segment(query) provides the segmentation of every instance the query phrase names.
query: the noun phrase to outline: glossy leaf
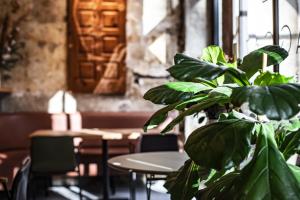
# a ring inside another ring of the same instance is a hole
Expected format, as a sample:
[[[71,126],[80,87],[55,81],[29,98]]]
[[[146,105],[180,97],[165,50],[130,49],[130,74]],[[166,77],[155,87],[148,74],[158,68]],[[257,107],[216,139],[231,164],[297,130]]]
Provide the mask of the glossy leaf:
[[[162,132],[162,133],[166,133],[174,128],[174,126],[181,122],[186,116],[189,116],[198,113],[203,110],[217,104],[227,102],[229,99],[229,97],[222,95],[216,96],[216,95],[213,97],[208,96],[204,98],[203,98],[196,104],[192,106],[186,110],[182,112],[173,120],[166,126]]]
[[[280,144],[279,148],[286,160],[287,160],[294,154],[298,153],[300,150],[300,130],[296,130],[298,131],[284,133],[286,134],[281,145]]]
[[[300,189],[298,184],[298,180],[290,169],[280,152],[278,151],[274,137],[274,132],[273,128],[269,125],[263,124],[256,144],[256,149],[253,158],[249,164],[242,170],[241,175],[241,181],[239,184],[238,195],[236,199],[241,199],[250,200],[254,199],[261,200],[272,200],[276,199],[281,200],[296,200],[300,199]]]
[[[202,53],[201,60],[212,63],[216,64],[221,63],[227,63],[223,50],[219,46],[213,45],[212,45],[205,48],[203,49]]]
[[[197,59],[189,57],[183,54],[176,54],[175,57],[175,65],[168,69],[172,77],[176,78],[177,80],[184,81],[194,81],[198,79],[213,80],[225,74],[231,75],[236,81],[238,84],[243,85],[249,85],[249,83],[244,73],[244,72],[234,68],[222,66],[215,65],[215,64],[203,61],[201,61]]]
[[[199,175],[199,171],[204,174],[208,174],[210,172],[198,166],[191,160],[187,160],[184,165],[178,171],[178,172],[171,173],[168,177],[166,182],[163,186],[167,189],[171,196],[171,200],[189,200],[193,198],[198,190],[200,177]]]
[[[254,127],[254,123],[246,120],[234,119],[230,119],[210,124],[195,130],[188,138],[186,143],[184,147],[190,158],[197,164],[204,167],[209,168],[213,168],[217,170],[224,169],[228,169],[234,166],[238,166],[247,156],[250,150],[250,141],[251,133]]]
[[[236,187],[237,186],[239,181],[240,181],[240,172],[236,171],[227,174],[212,182],[207,185],[207,187],[199,191],[197,195],[197,199],[204,200],[218,200],[231,199],[235,199],[234,197],[237,192]]]
[[[269,45],[253,51],[251,52],[243,58],[243,62],[239,68],[245,72],[249,79],[250,78],[259,70],[262,69],[263,65],[263,58],[264,54],[267,54],[267,66],[278,64],[282,62],[288,56],[288,52],[285,49],[278,46],[273,45]]]
[[[251,117],[245,115],[245,114],[238,112],[234,110],[231,111],[233,112],[227,113],[222,113],[219,118],[219,121],[222,121],[230,119],[244,119],[249,121],[256,122],[256,120]]]
[[[300,84],[293,84],[284,84],[269,86],[252,86],[246,87],[234,88],[231,98],[234,105],[239,106],[247,102],[249,103],[249,107],[251,111],[259,115],[266,115],[269,119],[278,120],[284,119],[288,119],[296,115],[300,110],[298,105],[300,102]]]
[[[174,109],[176,105],[172,104],[173,105],[169,105],[157,111],[148,119],[146,123],[145,123],[143,128],[146,133],[147,131],[147,130],[155,128],[166,120],[168,116],[168,112]]]
[[[263,73],[262,73],[254,80],[254,84],[260,86],[266,86],[279,84],[288,83],[293,83],[294,81],[293,77],[286,77],[278,73],[272,73],[268,71]]]
[[[169,82],[169,83],[153,88],[146,92],[144,96],[144,99],[148,100],[156,104],[172,104],[182,100],[188,99],[195,95],[198,92],[212,89],[211,87],[207,86],[204,85],[200,83],[184,82]]]
[[[300,167],[289,164],[289,167],[292,172],[297,180],[298,181],[298,185],[300,189]]]

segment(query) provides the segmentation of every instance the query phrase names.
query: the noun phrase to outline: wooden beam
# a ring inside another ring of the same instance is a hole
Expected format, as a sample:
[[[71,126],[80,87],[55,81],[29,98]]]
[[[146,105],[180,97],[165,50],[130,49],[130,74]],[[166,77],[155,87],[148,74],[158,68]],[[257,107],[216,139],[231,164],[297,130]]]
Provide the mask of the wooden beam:
[[[231,58],[233,57],[233,0],[223,0],[222,7],[222,32],[223,48],[224,52]]]

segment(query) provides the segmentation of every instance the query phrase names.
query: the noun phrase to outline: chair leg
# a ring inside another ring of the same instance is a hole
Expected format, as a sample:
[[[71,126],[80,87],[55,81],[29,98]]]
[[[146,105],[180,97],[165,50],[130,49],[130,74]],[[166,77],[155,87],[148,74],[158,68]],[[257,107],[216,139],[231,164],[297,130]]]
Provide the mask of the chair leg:
[[[7,198],[10,199],[11,199],[10,193],[7,187],[7,184],[6,183],[2,183],[4,189],[7,195]]]
[[[80,200],[82,200],[82,186],[81,188],[82,184],[81,186],[82,178],[80,174],[80,170],[78,170],[78,180],[79,194]]]
[[[48,197],[49,197],[49,189],[48,191],[49,186],[53,185],[51,184],[52,180],[52,177],[50,176],[51,177],[45,176],[43,180],[42,180],[44,184],[44,188],[45,196]]]
[[[112,194],[114,195],[116,192],[115,180],[114,176],[110,176],[110,189]]]
[[[35,200],[36,198],[36,192],[38,191],[37,188],[35,178],[32,174],[30,176],[29,174],[28,189],[28,195],[27,195],[29,199]]]

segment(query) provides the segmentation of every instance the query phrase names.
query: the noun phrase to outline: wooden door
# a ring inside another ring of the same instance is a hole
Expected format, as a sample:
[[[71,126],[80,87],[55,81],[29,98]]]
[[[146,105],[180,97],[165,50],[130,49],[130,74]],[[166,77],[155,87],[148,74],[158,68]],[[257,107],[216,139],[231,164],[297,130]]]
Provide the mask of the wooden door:
[[[69,0],[68,9],[68,79],[69,89],[75,92],[106,94],[119,94],[125,92],[126,78],[125,58],[126,56],[125,26],[126,0]]]

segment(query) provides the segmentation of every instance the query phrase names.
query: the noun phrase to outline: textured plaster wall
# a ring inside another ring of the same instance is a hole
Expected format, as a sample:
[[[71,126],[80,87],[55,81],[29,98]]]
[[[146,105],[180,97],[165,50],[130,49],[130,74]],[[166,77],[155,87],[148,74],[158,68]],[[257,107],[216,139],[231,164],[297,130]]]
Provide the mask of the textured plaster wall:
[[[66,0],[53,1],[49,0],[26,0],[33,5],[32,10],[25,20],[21,24],[20,39],[26,43],[26,47],[22,51],[24,58],[11,72],[11,78],[3,84],[13,89],[13,93],[2,100],[2,110],[7,112],[24,111],[48,111],[48,101],[60,90],[67,90],[66,42]],[[138,111],[136,110],[151,111],[158,108],[142,99],[142,95],[151,87],[161,84],[167,80],[168,76],[165,70],[172,62],[172,57],[177,51],[177,41],[179,30],[180,16],[179,8],[176,0],[168,1],[167,6],[167,15],[153,30],[146,34],[143,34],[143,0],[127,0],[127,59],[126,61],[128,69],[127,78],[127,91],[125,96],[103,96],[91,94],[72,94],[77,102],[77,109],[80,111]],[[166,33],[166,63],[161,62],[148,48],[162,33]],[[7,5],[0,3],[0,12],[7,9]],[[200,40],[206,41],[205,36]],[[7,2],[11,0],[4,0]]]

